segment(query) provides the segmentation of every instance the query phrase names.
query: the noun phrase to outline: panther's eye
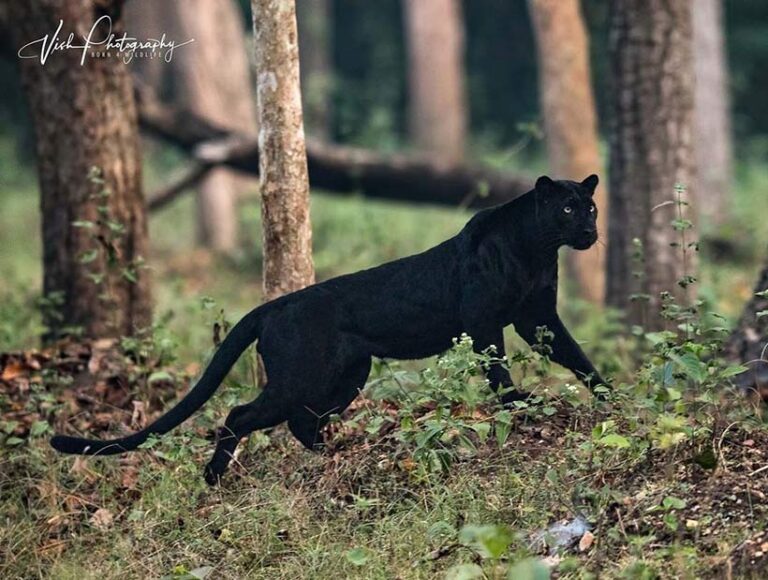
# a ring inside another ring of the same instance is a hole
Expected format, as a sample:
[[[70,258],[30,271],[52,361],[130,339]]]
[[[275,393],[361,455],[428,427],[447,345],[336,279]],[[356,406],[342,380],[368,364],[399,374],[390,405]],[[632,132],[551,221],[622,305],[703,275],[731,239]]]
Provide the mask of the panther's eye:
[[[569,214],[571,214],[573,210],[570,206],[565,206],[563,209],[564,213]]]
[[[590,213],[594,213],[596,210],[596,208],[594,204],[590,206]]]

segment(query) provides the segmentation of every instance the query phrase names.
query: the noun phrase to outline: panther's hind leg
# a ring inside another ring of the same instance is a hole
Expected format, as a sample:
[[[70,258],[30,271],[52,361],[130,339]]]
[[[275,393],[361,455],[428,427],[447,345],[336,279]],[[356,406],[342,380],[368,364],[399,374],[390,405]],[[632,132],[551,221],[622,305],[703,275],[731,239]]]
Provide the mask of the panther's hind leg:
[[[323,447],[322,431],[332,414],[341,414],[357,396],[364,386],[370,372],[371,359],[368,357],[349,364],[334,383],[330,398],[326,401],[314,404],[305,403],[303,407],[295,411],[288,419],[288,425],[291,432],[307,449],[316,450]]]
[[[253,431],[276,426],[286,420],[289,414],[286,403],[278,388],[272,388],[267,384],[261,394],[253,401],[247,404],[234,407],[230,412],[225,422],[225,426],[220,430],[215,451],[212,458],[205,469],[205,480],[210,485],[215,485],[219,482],[229,463],[240,440]]]

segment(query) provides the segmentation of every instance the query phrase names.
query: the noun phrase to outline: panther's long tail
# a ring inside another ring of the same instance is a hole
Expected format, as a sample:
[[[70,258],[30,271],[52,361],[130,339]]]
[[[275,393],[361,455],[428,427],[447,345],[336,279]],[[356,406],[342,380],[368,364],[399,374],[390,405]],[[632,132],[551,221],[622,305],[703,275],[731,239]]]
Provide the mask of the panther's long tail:
[[[50,442],[53,448],[63,453],[87,455],[112,455],[134,450],[151,436],[164,434],[180,424],[201,407],[214,393],[244,350],[258,337],[261,329],[262,306],[253,310],[241,319],[230,331],[213,357],[201,378],[191,391],[169,411],[143,430],[122,438],[102,441],[58,435],[53,437]]]

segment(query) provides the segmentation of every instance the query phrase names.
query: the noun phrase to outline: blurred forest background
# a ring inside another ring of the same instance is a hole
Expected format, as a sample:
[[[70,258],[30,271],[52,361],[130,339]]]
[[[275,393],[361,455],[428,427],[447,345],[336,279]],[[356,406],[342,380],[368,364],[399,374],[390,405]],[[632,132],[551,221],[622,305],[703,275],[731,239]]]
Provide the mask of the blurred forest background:
[[[584,515],[595,534],[571,558],[558,554],[548,565],[566,578],[764,577],[768,566],[766,433],[761,398],[733,397],[727,386],[753,387],[768,401],[768,106],[768,2],[752,0],[296,0],[308,181],[303,172],[303,132],[274,130],[279,110],[298,128],[298,98],[257,99],[271,44],[252,32],[273,0],[0,0],[0,507],[7,523],[0,531],[0,576],[203,578],[215,568],[222,577],[362,577],[539,578],[514,566],[536,551],[526,535],[558,519]],[[231,486],[210,493],[197,474],[223,412],[258,389],[256,356],[244,356],[220,393],[188,426],[117,462],[61,458],[45,444],[53,430],[105,437],[143,427],[186,390],[230,324],[262,301],[310,283],[424,250],[454,235],[478,209],[506,201],[531,189],[538,175],[580,180],[599,173],[600,242],[587,252],[563,251],[559,310],[585,351],[615,387],[605,405],[508,332],[514,380],[535,395],[517,409],[502,409],[480,381],[483,359],[462,341],[438,363],[378,362],[361,402],[329,427],[329,457],[303,453],[286,437],[255,434],[234,467]],[[160,58],[86,58],[74,49],[53,54],[47,62],[18,58],[19,47],[54,31],[59,20],[84,35],[99,15],[110,15],[117,34],[185,42],[168,62]],[[296,63],[284,55],[275,70],[292,72]],[[274,179],[289,164],[296,180]]]
[[[504,2],[307,0],[298,2],[302,81],[307,134],[318,150],[321,168],[340,162],[342,171],[313,180],[314,257],[320,279],[365,267],[425,248],[455,232],[470,213],[449,207],[480,206],[494,174],[472,174],[471,187],[453,189],[432,178],[433,165],[415,168],[416,174],[388,174],[388,154],[416,153],[440,166],[491,167],[507,178],[501,195],[488,197],[489,204],[529,189],[538,173],[579,180],[591,171],[607,176],[611,147],[620,152],[623,138],[618,103],[620,91],[643,83],[617,73],[621,56],[613,49],[609,2]],[[750,296],[768,236],[760,218],[768,203],[762,191],[767,178],[768,113],[762,105],[768,10],[761,2],[696,2],[692,27],[684,32],[694,44],[690,59],[674,72],[690,84],[685,65],[696,70],[695,103],[674,97],[694,115],[668,149],[696,156],[698,172],[673,168],[667,180],[639,179],[617,160],[600,194],[617,200],[610,212],[602,200],[601,233],[611,239],[608,216],[615,225],[613,241],[571,261],[570,294],[594,305],[603,303],[606,267],[609,304],[627,309],[630,295],[650,291],[631,287],[632,238],[644,239],[650,262],[660,253],[646,237],[649,227],[638,208],[671,200],[678,181],[696,194],[695,237],[702,239],[701,294],[722,313],[735,319]],[[178,328],[193,332],[180,310],[182,297],[190,309],[204,292],[237,313],[258,301],[261,250],[256,181],[227,170],[206,171],[204,180],[183,152],[192,150],[202,137],[177,135],[160,140],[144,105],[142,113],[145,196],[150,200],[151,252],[157,314],[173,312]],[[162,2],[136,0],[127,4],[125,22],[130,35],[141,38],[165,35],[178,42],[193,37],[196,42],[178,49],[172,61],[136,58],[130,67],[137,86],[150,89],[153,100],[208,120],[214,127],[254,136],[257,129],[254,86],[249,68],[252,36],[248,0]],[[3,247],[2,271],[5,315],[0,340],[5,348],[33,345],[43,323],[29,306],[39,297],[41,281],[34,170],[34,137],[16,58],[0,60],[2,138]],[[378,154],[368,161],[385,177],[354,178],[361,170],[338,144]],[[665,274],[655,294],[679,274]],[[650,108],[664,109],[649,96]],[[345,192],[347,200],[325,194]]]

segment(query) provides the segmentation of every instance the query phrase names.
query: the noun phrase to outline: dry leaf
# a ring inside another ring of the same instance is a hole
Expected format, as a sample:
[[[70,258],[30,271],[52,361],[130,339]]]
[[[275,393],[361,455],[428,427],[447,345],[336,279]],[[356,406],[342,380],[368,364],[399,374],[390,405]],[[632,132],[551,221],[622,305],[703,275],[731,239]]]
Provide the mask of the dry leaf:
[[[88,458],[84,456],[77,456],[74,461],[70,469],[70,473],[78,475],[87,475],[90,471],[88,465]]]
[[[104,531],[108,529],[112,526],[113,522],[113,517],[112,513],[108,510],[104,508],[98,508],[93,514],[90,519],[90,523],[99,530]]]
[[[132,429],[136,430],[140,430],[147,426],[147,419],[146,415],[145,406],[143,402],[139,401],[132,401],[133,409],[131,420],[131,425]]]
[[[410,458],[406,458],[400,461],[400,466],[403,470],[407,471],[411,471],[416,467],[416,463]]]
[[[588,530],[582,537],[579,542],[578,547],[579,552],[585,552],[590,549],[594,542],[595,536]]]
[[[139,475],[139,470],[135,467],[130,466],[124,469],[122,473],[121,482],[122,486],[127,489],[135,489],[138,483]]]
[[[13,360],[4,366],[0,379],[7,381],[10,381],[23,374],[25,370],[25,366],[21,362],[17,360]]]

